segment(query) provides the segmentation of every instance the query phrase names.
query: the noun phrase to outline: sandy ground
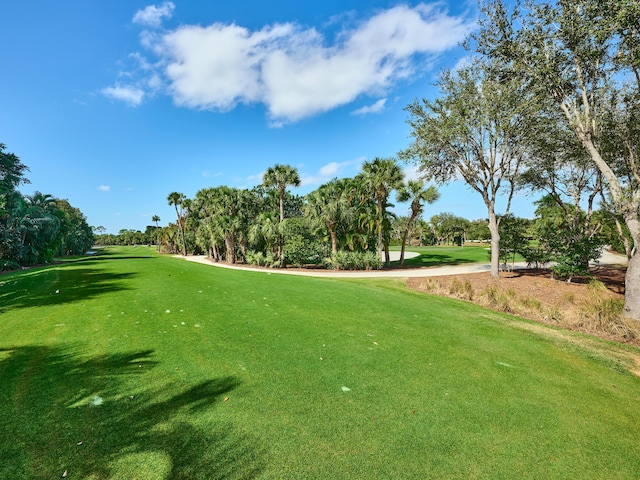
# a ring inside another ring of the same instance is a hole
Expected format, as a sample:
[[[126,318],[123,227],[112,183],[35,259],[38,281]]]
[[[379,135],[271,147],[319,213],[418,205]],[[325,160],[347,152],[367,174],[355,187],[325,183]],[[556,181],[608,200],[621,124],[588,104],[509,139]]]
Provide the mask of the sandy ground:
[[[335,278],[376,278],[383,277],[406,278],[453,275],[487,272],[490,268],[490,263],[480,263],[412,269],[401,269],[366,271],[344,271],[322,270],[258,268],[245,265],[233,265],[220,262],[213,262],[206,256],[185,256],[176,255],[176,257],[183,258],[188,261],[224,268],[240,270],[248,270],[270,274],[280,274]],[[626,265],[626,256],[604,251],[598,263],[604,265]],[[417,252],[405,252],[405,258],[412,258],[420,255]],[[400,252],[390,252],[392,261],[399,259]],[[527,263],[515,263],[515,269],[527,268]]]

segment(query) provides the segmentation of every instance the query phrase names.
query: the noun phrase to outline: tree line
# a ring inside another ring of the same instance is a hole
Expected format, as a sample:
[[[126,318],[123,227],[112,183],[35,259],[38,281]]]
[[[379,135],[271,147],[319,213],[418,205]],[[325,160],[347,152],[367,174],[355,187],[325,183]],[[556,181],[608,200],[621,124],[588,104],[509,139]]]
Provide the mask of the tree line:
[[[23,195],[17,190],[18,186],[29,182],[25,175],[28,169],[15,154],[7,152],[5,144],[0,144],[0,270],[11,270],[26,266],[51,262],[55,256],[80,255],[90,249],[94,241],[93,232],[81,211],[73,206],[66,200],[36,191],[31,195]]]
[[[423,206],[438,199],[438,191],[422,181],[410,180],[405,182],[401,166],[395,158],[377,158],[362,165],[362,171],[354,178],[333,179],[304,197],[293,195],[288,187],[300,185],[300,178],[296,169],[288,165],[276,165],[268,169],[264,175],[262,184],[251,189],[241,189],[224,186],[200,189],[192,199],[177,191],[168,194],[167,203],[175,208],[175,221],[163,228],[147,227],[146,240],[155,243],[165,252],[182,254],[205,253],[215,260],[236,263],[240,262],[273,267],[321,265],[337,268],[381,268],[383,255],[385,264],[390,265],[389,251],[394,215],[390,210],[393,193],[398,201],[411,201],[410,215],[403,240],[406,244],[407,233],[422,213]],[[119,243],[136,237],[130,232],[122,230],[115,241]],[[99,234],[96,241],[105,243],[115,239]]]

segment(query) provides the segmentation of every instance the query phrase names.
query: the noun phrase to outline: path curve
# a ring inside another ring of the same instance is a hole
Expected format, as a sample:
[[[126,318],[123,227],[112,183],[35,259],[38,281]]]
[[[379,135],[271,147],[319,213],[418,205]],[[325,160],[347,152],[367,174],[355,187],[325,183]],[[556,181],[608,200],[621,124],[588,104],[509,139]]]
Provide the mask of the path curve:
[[[474,263],[458,265],[450,265],[435,267],[398,269],[388,270],[360,271],[309,270],[299,269],[280,269],[258,268],[244,265],[240,266],[218,262],[214,262],[204,255],[199,256],[191,255],[186,256],[174,255],[178,258],[183,258],[188,261],[229,269],[259,272],[267,274],[279,274],[318,277],[335,278],[406,278],[451,275],[486,272],[490,271],[490,263]],[[626,265],[626,256],[604,251],[597,264],[604,265]],[[411,258],[421,255],[415,252],[405,252],[405,258]],[[514,264],[516,269],[527,268],[527,264],[523,262]],[[392,255],[393,260],[399,258],[399,252],[390,252],[398,256]]]

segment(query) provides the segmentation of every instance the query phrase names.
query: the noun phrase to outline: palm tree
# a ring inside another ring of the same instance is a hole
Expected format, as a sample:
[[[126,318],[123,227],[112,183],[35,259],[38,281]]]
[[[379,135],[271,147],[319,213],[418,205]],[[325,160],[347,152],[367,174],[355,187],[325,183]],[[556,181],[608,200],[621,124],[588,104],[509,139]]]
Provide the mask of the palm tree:
[[[170,206],[174,206],[175,208],[177,219],[177,223],[182,242],[182,252],[186,257],[186,245],[184,228],[183,215],[183,204],[186,199],[185,195],[177,192],[173,192],[168,195],[167,199]]]
[[[158,222],[161,220],[159,216],[157,215],[153,215],[152,218],[152,222],[155,222],[156,226],[155,236],[156,238],[157,247],[157,251],[161,250],[160,249],[160,245],[158,233],[159,225],[158,227]]]
[[[377,253],[380,258],[384,247],[385,257],[385,264],[388,268],[390,264],[390,259],[388,249],[388,245],[383,240],[385,212],[388,199],[392,191],[401,187],[403,179],[403,174],[397,162],[394,158],[382,158],[376,157],[373,161],[365,162],[362,167],[361,179],[366,189],[368,189],[375,200],[377,208],[376,221],[376,227],[378,240],[377,245]]]
[[[296,168],[286,165],[276,164],[275,166],[268,169],[263,176],[263,185],[267,187],[273,187],[277,188],[279,195],[279,201],[280,221],[284,221],[284,196],[287,186],[291,185],[296,187],[300,185],[300,178]]]
[[[330,237],[332,252],[334,255],[338,250],[337,246],[338,228],[341,222],[349,222],[355,218],[356,212],[351,202],[351,196],[353,192],[353,186],[349,179],[333,179],[308,195],[305,207],[305,212],[314,220],[322,223],[327,229]]]
[[[279,203],[280,223],[284,222],[284,197],[287,186],[299,186],[301,181],[297,169],[288,165],[277,164],[268,169],[263,176],[263,185],[266,187],[275,187],[279,195]],[[280,234],[279,251],[280,266],[285,268],[284,241],[284,237]]]
[[[408,235],[414,221],[423,211],[424,203],[432,203],[439,199],[440,194],[434,186],[428,186],[427,188],[422,180],[409,180],[408,183],[398,190],[397,199],[400,203],[411,200],[411,214],[405,228],[401,245],[401,252],[399,264],[403,266],[404,260],[405,248]]]

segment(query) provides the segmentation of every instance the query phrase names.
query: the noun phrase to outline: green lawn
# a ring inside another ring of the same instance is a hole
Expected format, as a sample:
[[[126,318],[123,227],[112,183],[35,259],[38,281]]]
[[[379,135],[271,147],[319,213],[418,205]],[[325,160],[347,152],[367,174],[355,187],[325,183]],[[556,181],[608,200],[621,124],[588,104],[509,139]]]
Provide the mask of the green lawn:
[[[580,335],[564,333],[456,301],[410,292],[401,281],[323,279],[228,270],[157,256],[151,247],[109,249],[100,256],[0,277],[0,479],[69,479],[356,478],[485,478],[637,479],[640,468],[640,379],[627,372],[626,354],[638,351]]]
[[[416,252],[421,256],[405,259],[404,265],[408,267],[430,267],[442,265],[455,265],[469,263],[490,262],[490,254],[489,245],[468,244],[464,246],[407,246],[405,251]],[[390,250],[400,251],[400,246],[392,246]],[[391,262],[391,266],[397,266],[399,261]]]

